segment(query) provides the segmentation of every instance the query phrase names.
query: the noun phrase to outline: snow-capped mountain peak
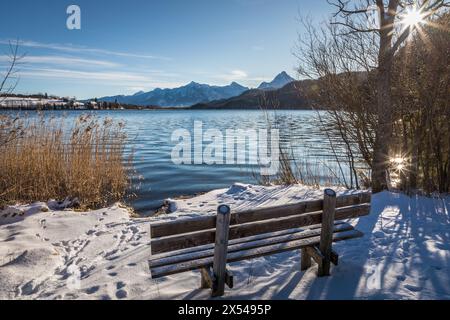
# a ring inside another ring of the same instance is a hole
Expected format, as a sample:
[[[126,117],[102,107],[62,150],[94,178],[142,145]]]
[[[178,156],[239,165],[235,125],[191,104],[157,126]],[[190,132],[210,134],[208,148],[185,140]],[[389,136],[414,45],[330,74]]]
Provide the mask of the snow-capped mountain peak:
[[[292,82],[296,80],[290,76],[284,71],[279,74],[270,82],[264,82],[257,88],[263,90],[268,90],[279,89]]]

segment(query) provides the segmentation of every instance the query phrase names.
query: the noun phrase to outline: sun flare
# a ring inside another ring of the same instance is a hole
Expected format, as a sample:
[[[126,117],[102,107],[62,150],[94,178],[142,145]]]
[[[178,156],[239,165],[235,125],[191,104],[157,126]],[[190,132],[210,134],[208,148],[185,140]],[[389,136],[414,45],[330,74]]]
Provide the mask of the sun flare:
[[[391,157],[390,161],[394,170],[396,170],[400,172],[404,170],[406,167],[405,162],[406,164],[407,159],[405,157],[401,156],[396,156],[392,158]]]
[[[424,21],[425,16],[422,11],[416,8],[411,8],[406,11],[402,18],[402,22],[405,26],[406,27],[415,27],[426,22]]]

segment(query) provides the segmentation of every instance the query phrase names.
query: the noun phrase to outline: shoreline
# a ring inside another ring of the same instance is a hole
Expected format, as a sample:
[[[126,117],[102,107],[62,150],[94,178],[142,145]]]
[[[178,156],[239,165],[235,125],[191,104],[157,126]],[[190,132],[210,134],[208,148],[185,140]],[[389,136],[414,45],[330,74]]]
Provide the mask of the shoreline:
[[[294,108],[296,107],[288,108],[217,108],[213,107],[203,108],[181,107],[139,107],[137,108],[109,109],[87,109],[59,108],[0,108],[0,111],[162,111],[177,111],[181,110],[202,111],[214,110],[215,111],[225,110],[228,111],[232,110],[237,111],[287,111],[316,111],[311,108]]]

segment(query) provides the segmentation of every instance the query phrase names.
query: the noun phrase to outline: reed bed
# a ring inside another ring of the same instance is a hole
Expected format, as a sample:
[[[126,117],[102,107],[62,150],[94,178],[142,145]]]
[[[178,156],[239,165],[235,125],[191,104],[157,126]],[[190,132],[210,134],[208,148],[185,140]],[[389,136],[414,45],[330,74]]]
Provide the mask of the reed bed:
[[[128,174],[131,162],[131,157],[125,159],[124,152],[126,141],[123,123],[90,115],[79,116],[75,121],[70,123],[62,117],[48,117],[41,113],[38,117],[20,116],[10,116],[0,115],[0,206],[16,202],[27,203],[37,201],[47,201],[51,199],[62,200],[68,197],[77,198],[82,209],[101,207],[115,202],[124,200],[130,181]]]

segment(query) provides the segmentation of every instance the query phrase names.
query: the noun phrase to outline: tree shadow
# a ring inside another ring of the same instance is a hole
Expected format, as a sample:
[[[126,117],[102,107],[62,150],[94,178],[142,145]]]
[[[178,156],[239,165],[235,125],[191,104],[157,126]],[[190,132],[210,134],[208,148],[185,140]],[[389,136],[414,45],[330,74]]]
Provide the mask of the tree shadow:
[[[449,200],[435,199],[420,197],[409,197],[403,194],[394,194],[386,192],[376,197],[372,203],[372,209],[369,216],[360,218],[355,228],[365,233],[365,238],[335,244],[336,249],[342,248],[344,253],[341,260],[342,265],[334,269],[331,277],[324,279],[317,278],[309,289],[306,299],[350,299],[354,298],[365,299],[392,299],[401,298],[424,299],[444,297],[450,297],[449,265],[450,234],[449,221]],[[353,251],[350,244],[354,241],[360,241]]]
[[[233,266],[237,286],[226,290],[226,295],[219,299],[254,299],[258,298],[283,299],[335,300],[344,299],[450,299],[450,197],[443,199],[436,199],[420,197],[409,197],[403,194],[385,192],[373,197],[371,215],[359,218],[354,227],[366,235],[362,238],[335,243],[334,248],[340,255],[340,266],[333,267],[330,277],[319,278],[316,276],[317,266],[313,265],[312,269],[305,273],[300,271],[300,254],[298,250],[238,263]],[[181,297],[185,299],[205,299],[210,292],[197,289]]]

